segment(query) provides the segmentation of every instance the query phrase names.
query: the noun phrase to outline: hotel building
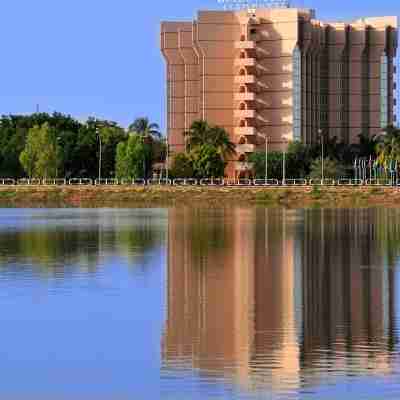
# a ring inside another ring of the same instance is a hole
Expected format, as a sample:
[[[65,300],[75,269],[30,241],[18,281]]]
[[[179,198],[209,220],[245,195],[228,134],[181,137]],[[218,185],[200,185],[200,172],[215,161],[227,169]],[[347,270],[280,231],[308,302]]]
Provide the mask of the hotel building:
[[[314,143],[322,133],[346,143],[356,142],[360,133],[375,134],[396,121],[394,110],[396,102],[394,97],[395,85],[397,37],[397,17],[364,18],[351,22],[324,22],[316,19],[314,10],[285,7],[216,11],[200,11],[194,22],[161,22],[161,49],[167,64],[167,128],[171,153],[186,151],[184,133],[194,120],[205,119],[211,124],[224,127],[237,147],[237,154],[228,164],[226,174],[231,177],[247,176],[252,167],[247,161],[249,153],[264,151],[267,137],[272,151],[282,149],[290,141],[300,141],[306,144]]]

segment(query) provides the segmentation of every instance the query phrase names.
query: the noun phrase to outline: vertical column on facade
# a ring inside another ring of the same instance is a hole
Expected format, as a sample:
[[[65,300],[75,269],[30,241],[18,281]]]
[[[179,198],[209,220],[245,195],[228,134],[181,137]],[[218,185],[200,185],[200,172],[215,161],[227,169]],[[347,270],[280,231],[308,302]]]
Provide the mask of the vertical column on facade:
[[[328,113],[329,107],[329,51],[328,47],[329,39],[329,26],[321,28],[321,33],[320,66],[320,75],[319,108],[319,126],[322,130],[324,135],[329,135]]]
[[[190,30],[179,30],[179,51],[184,63],[184,132],[188,131],[192,123],[196,120],[200,118],[199,113],[199,67],[199,59],[193,47],[193,25]],[[185,150],[187,150],[187,146],[185,144]]]
[[[311,114],[310,135],[312,139],[312,142],[316,142],[318,134],[319,122],[318,102],[319,88],[319,71],[320,45],[319,26],[315,23],[311,24],[312,30],[311,58],[312,66],[311,80],[312,84],[311,91]]]
[[[386,52],[388,59],[388,125],[393,125],[395,121],[394,120],[395,94],[396,88],[395,69],[395,65],[397,42],[397,30],[392,27],[388,27],[386,34]]]
[[[378,24],[371,24],[369,32],[369,67],[370,71],[369,84],[369,104],[370,108],[369,125],[370,135],[377,134],[381,132],[387,125],[388,121],[387,117],[386,104],[384,108],[382,104],[383,96],[382,98],[383,89],[381,81],[386,69],[383,62],[386,56],[387,42],[386,26]],[[388,100],[385,97],[385,102]]]
[[[366,34],[365,24],[361,22],[350,25],[349,27],[348,40],[348,54],[349,70],[348,80],[349,98],[348,96],[349,127],[348,131],[349,137],[349,142],[353,143],[358,141],[358,136],[362,133],[363,123],[363,56],[365,52]]]
[[[206,62],[205,55],[199,45],[199,30],[198,23],[196,20],[193,24],[193,49],[196,54],[198,61],[198,90],[199,100],[198,104],[199,110],[199,115],[200,119],[205,120],[207,119],[205,108],[206,108],[206,94],[205,90],[206,68]]]
[[[370,27],[365,25],[365,35],[364,33],[365,41],[364,50],[361,57],[361,71],[362,75],[361,92],[362,99],[361,100],[362,116],[361,133],[368,136],[370,135],[369,117],[370,113],[370,100],[369,81],[371,76],[370,65]]]
[[[197,33],[195,41],[195,46],[200,54],[202,66],[200,74],[202,82],[201,88],[202,92],[202,110],[203,118],[207,120],[211,125],[218,125],[226,130],[230,136],[232,141],[235,141],[234,132],[234,64],[237,52],[235,48],[235,42],[240,40],[241,21],[240,20],[241,13],[237,13],[230,11],[219,12],[207,11],[200,11],[198,15],[197,28]],[[228,160],[228,165],[226,171],[228,175],[233,176],[232,172],[233,160]],[[247,11],[243,11],[243,16],[247,16]]]
[[[183,132],[185,127],[184,121],[185,117],[185,72],[184,63],[179,50],[179,30],[190,29],[191,24],[181,23],[164,23],[162,26],[161,45],[161,49],[168,65],[167,71],[168,71],[167,83],[168,87],[167,93],[168,97],[168,118],[169,122],[168,131],[168,142],[172,153],[177,152],[183,152],[185,149],[185,145]]]
[[[332,138],[336,136],[339,140],[342,138],[342,123],[343,119],[342,115],[343,111],[342,104],[342,88],[343,84],[342,69],[343,62],[342,58],[345,45],[345,25],[342,23],[335,23],[330,26],[328,46],[329,52],[329,102],[329,134]]]
[[[317,134],[321,126],[320,100],[321,86],[321,66],[323,51],[323,32],[320,24],[315,24],[314,28],[316,31],[316,38],[315,61],[316,65],[315,66],[315,81],[314,104],[314,129]]]
[[[345,44],[341,58],[342,62],[340,67],[341,81],[340,87],[341,91],[340,99],[341,113],[340,111],[341,123],[341,133],[340,140],[347,144],[350,142],[349,129],[350,122],[349,119],[350,114],[349,110],[350,104],[350,62],[350,26],[346,25],[345,30]]]
[[[310,120],[309,106],[310,88],[310,78],[311,74],[310,67],[309,58],[311,43],[311,24],[307,21],[302,21],[301,26],[301,34],[302,60],[302,89],[303,93],[302,102],[302,127],[303,135],[306,144],[310,144],[312,140],[310,136],[309,126]]]

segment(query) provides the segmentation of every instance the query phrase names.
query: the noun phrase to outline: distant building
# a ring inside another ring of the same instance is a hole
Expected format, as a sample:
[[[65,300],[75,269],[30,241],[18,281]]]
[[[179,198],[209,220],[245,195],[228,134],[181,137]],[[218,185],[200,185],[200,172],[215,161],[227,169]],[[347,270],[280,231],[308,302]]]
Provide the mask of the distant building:
[[[200,11],[194,22],[163,22],[161,26],[161,49],[167,63],[168,134],[171,152],[185,152],[185,140],[183,134],[195,119],[203,119],[224,127],[229,133],[233,142],[237,143],[237,157],[229,163],[227,170],[229,176],[246,176],[251,167],[246,161],[249,154],[265,147],[265,136],[269,138],[272,150],[282,149],[288,141],[295,140],[308,144],[315,142],[320,132],[348,143],[355,142],[361,132],[373,134],[395,121],[395,60],[397,45],[397,17],[365,18],[352,22],[323,22],[315,19],[314,10],[291,8],[259,8],[250,10],[228,11]]]

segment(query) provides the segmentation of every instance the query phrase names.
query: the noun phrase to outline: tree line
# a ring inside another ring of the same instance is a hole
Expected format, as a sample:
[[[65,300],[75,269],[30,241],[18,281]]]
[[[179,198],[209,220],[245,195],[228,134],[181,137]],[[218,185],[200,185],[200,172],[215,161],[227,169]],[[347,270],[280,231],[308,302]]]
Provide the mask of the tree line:
[[[30,115],[17,115],[1,116],[0,121],[0,178],[55,178],[59,177],[68,178],[74,177],[95,178],[99,176],[99,162],[101,156],[101,177],[134,177],[146,178],[152,175],[152,164],[165,161],[166,144],[157,124],[150,122],[148,118],[138,118],[126,130],[113,121],[90,118],[86,122],[81,122],[68,115],[57,113],[50,114],[44,113],[37,113]]]
[[[0,178],[66,178],[77,177],[94,179],[98,177],[125,179],[152,177],[154,163],[164,163],[167,157],[167,143],[157,124],[144,117],[138,118],[126,129],[111,121],[90,118],[86,121],[82,122],[61,113],[37,113],[30,115],[10,115],[0,117]],[[321,136],[318,142],[310,146],[297,142],[290,143],[286,155],[286,176],[292,178],[319,178],[321,174],[321,140],[324,140],[324,165],[326,178],[353,177],[354,159],[370,159],[383,170],[396,170],[400,157],[400,129],[390,126],[380,134],[371,137],[365,134],[360,134],[358,143],[348,144],[338,141],[336,137]],[[186,152],[171,155],[169,162],[169,176],[173,178],[194,178],[223,177],[228,160],[236,159],[236,146],[223,128],[210,125],[207,121],[199,120],[193,123],[188,131],[184,132]],[[282,177],[283,161],[283,153],[279,151],[268,152],[268,174],[270,178],[278,178]],[[262,179],[265,175],[265,152],[261,151],[248,155],[246,161],[253,163],[253,176]]]
[[[383,175],[396,171],[400,165],[400,129],[390,126],[377,135],[360,134],[357,143],[350,144],[338,141],[337,137],[320,136],[316,143],[312,145],[305,145],[300,142],[289,142],[285,157],[286,176],[292,178],[302,178],[321,179],[322,149],[322,139],[324,146],[324,178],[354,177],[354,164],[356,160],[366,160],[380,170]],[[229,136],[222,128],[210,126],[206,121],[195,121],[185,135],[187,151],[176,155],[171,163],[171,176],[191,178],[214,177],[222,177],[228,159],[233,159],[236,152],[235,145],[230,140]],[[281,179],[283,173],[283,161],[284,155],[282,151],[269,151],[268,156],[268,177]],[[263,150],[247,155],[246,161],[253,164],[253,176],[261,179],[265,177],[266,161],[266,154]]]

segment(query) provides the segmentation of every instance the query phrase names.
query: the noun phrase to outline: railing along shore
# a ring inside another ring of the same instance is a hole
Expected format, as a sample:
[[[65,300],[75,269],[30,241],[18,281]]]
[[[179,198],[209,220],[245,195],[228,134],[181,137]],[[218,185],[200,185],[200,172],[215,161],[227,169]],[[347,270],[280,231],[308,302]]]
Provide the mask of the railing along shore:
[[[0,186],[188,186],[211,187],[290,187],[297,186],[301,187],[310,186],[351,186],[355,187],[366,186],[383,186],[400,187],[400,179],[396,180],[386,179],[370,179],[364,180],[347,178],[333,179],[292,179],[288,178],[284,180],[272,179],[242,179],[220,178],[204,178],[200,179],[192,178],[161,179],[157,178],[145,179],[141,178],[133,179],[123,179],[119,180],[114,178],[94,179],[87,178],[55,179],[40,179],[36,178],[32,179],[24,178],[20,179],[6,178],[0,178]]]

